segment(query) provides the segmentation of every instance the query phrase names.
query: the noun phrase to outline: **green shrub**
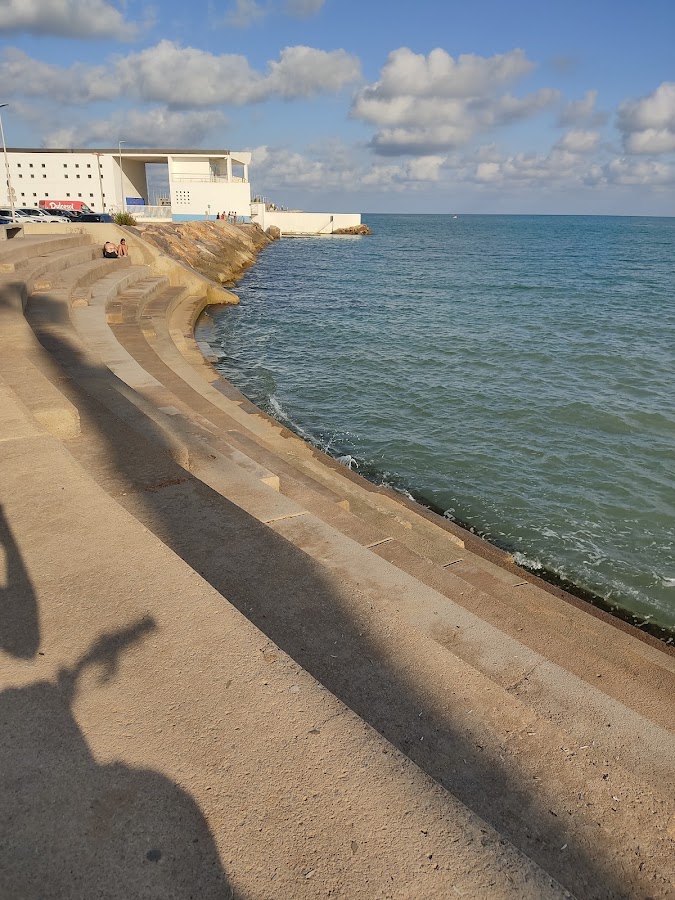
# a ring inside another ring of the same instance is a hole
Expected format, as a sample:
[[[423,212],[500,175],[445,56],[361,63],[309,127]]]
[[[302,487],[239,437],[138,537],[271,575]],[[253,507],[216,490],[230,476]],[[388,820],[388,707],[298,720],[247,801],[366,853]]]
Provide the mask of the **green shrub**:
[[[132,215],[127,212],[118,212],[113,214],[113,219],[116,225],[121,225],[134,226],[138,224],[135,219]]]

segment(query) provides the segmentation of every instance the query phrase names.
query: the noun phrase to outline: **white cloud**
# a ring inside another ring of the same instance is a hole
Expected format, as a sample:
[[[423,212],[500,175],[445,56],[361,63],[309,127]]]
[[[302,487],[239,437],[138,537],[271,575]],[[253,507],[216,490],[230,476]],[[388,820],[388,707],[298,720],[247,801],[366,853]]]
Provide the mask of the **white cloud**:
[[[593,152],[598,148],[600,140],[599,132],[575,129],[566,133],[558,142],[556,146],[573,154],[585,154]]]
[[[430,182],[435,182],[440,180],[440,170],[446,160],[446,157],[440,156],[426,156],[416,158],[410,161],[407,168],[408,176],[410,180]]]
[[[399,164],[381,165],[363,165],[362,155],[338,142],[311,149],[309,154],[302,154],[281,148],[259,147],[253,151],[252,166],[257,184],[261,185],[261,192],[272,192],[287,189],[302,189],[322,191],[335,190],[354,192],[364,189],[383,189],[400,192],[410,189],[419,189],[439,180],[446,158],[442,156],[422,157]]]
[[[147,110],[132,110],[127,113],[118,113],[109,119],[71,125],[51,131],[44,141],[45,146],[51,148],[67,148],[93,146],[116,146],[120,139],[125,140],[128,147],[164,147],[199,146],[210,132],[227,124],[225,118],[221,113],[210,111],[177,112],[158,107]]]
[[[344,50],[326,51],[302,46],[288,47],[282,50],[278,61],[271,61],[265,74],[253,70],[245,57],[232,54],[217,55],[191,47],[183,48],[167,39],[154,46],[121,60],[117,66],[117,75],[127,92],[149,102],[160,102],[175,106],[243,105],[276,97],[287,99],[311,96],[326,92],[337,92],[360,76],[359,61]]]
[[[343,50],[327,51],[301,46],[282,49],[278,60],[270,62],[265,74],[252,69],[245,56],[231,54],[218,55],[191,47],[184,48],[166,39],[151,47],[118,59],[112,67],[76,65],[66,68],[43,63],[14,48],[7,49],[0,65],[0,78],[6,86],[10,85],[13,96],[44,97],[63,103],[77,104],[124,97],[164,104],[174,108],[248,104],[275,98],[288,100],[320,94],[338,92],[361,76],[359,60]]]
[[[110,37],[125,40],[131,39],[137,33],[137,26],[125,20],[118,8],[107,0],[0,0],[0,32],[27,32],[39,35],[50,35],[75,38],[95,38]]]
[[[12,95],[17,96],[47,98],[58,102],[72,104],[86,103],[112,99],[118,95],[119,87],[108,70],[101,66],[86,66],[82,64],[75,64],[68,68],[52,65],[30,57],[21,50],[9,46],[5,51],[0,66],[0,79],[5,91],[5,96]]]
[[[621,104],[618,113],[618,125],[623,137],[625,150],[629,153],[638,154],[661,154],[675,151],[675,82],[664,82],[649,95],[635,100],[628,100]]]
[[[223,19],[223,24],[239,28],[246,28],[265,17],[268,11],[262,7],[254,0],[236,0],[234,7],[227,12]]]
[[[263,94],[279,96],[288,99],[295,97],[307,97],[322,93],[332,93],[337,92],[360,77],[360,64],[357,58],[349,54],[345,50],[325,51],[303,46],[287,47],[281,51],[279,62],[269,62],[269,72],[262,85]]]
[[[667,187],[675,185],[675,165],[662,162],[620,158],[612,161],[603,168],[604,179],[606,182],[623,185],[637,185],[645,187]]]
[[[583,125],[598,126],[604,124],[607,120],[606,114],[601,112],[596,109],[597,96],[598,94],[597,90],[590,90],[585,93],[583,98],[580,100],[568,102],[561,111],[558,120],[558,124],[564,127],[578,125]]]
[[[560,95],[557,91],[545,88],[523,97],[517,97],[505,92],[508,86],[522,78],[532,70],[533,65],[520,49],[488,58],[468,54],[455,59],[441,49],[435,49],[426,57],[401,47],[389,55],[379,81],[362,89],[355,98],[351,112],[352,116],[374,125],[378,129],[371,143],[378,153],[393,155],[413,154],[427,156],[466,144],[477,134],[496,126],[531,116],[557,102]]]
[[[325,0],[284,0],[280,3],[269,0],[263,4],[260,0],[233,0],[233,4],[219,22],[230,27],[244,28],[249,27],[262,20],[272,13],[279,12],[298,19],[307,18],[317,14],[323,7]]]

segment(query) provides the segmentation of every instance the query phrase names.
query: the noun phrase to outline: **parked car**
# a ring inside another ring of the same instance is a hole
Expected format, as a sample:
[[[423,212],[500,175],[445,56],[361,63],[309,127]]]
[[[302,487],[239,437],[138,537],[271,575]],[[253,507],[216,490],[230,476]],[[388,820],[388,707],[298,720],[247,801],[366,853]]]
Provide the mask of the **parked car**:
[[[115,220],[108,213],[82,213],[77,219],[78,222],[100,222],[111,223]]]
[[[51,218],[55,218],[60,221],[64,216],[69,221],[77,221],[79,218],[79,214],[70,210],[58,209],[43,209],[42,211]]]
[[[38,208],[20,208],[16,211],[21,215],[25,215],[32,221],[46,223],[69,223],[70,219],[66,216],[50,216],[44,211]]]
[[[62,216],[58,217],[50,216],[36,208],[17,208],[15,210],[16,217],[20,223],[30,222],[51,223],[67,223],[71,221],[67,218]],[[11,210],[3,207],[0,211],[0,216],[11,218]]]
[[[13,224],[12,218],[4,216],[0,215],[0,225],[9,225]]]

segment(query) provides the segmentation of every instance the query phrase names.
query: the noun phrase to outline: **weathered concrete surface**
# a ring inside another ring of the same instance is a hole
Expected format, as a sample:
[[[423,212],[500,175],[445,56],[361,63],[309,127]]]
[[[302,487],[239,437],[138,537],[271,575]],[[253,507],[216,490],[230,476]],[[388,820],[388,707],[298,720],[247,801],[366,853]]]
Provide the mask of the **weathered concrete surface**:
[[[675,659],[657,646],[577,608],[475,554],[426,514],[348,475],[264,416],[215,376],[190,343],[190,327],[203,301],[172,286],[157,294],[156,277],[137,281],[114,299],[114,325],[106,322],[106,300],[69,312],[69,285],[77,282],[76,271],[52,292],[32,295],[24,321],[14,273],[6,307],[0,282],[0,623],[0,898],[326,897],[365,898],[670,898],[675,874],[674,724]],[[47,404],[55,388],[78,413],[81,431],[56,438],[44,432],[28,407],[43,391]],[[5,339],[31,364],[31,388],[9,378]],[[92,286],[92,298],[108,297],[106,285]],[[260,480],[261,471],[276,478],[276,491]]]
[[[0,896],[11,898],[192,897],[443,897],[458,893],[473,897],[551,898],[564,896],[549,878],[468,808],[439,787],[262,634],[218,592],[104,492],[54,440],[22,424],[13,395],[0,385],[0,411],[20,423],[1,445],[0,535],[9,567],[3,592],[3,626],[0,659],[0,786],[3,832]],[[294,564],[299,581],[310,574],[300,556]]]

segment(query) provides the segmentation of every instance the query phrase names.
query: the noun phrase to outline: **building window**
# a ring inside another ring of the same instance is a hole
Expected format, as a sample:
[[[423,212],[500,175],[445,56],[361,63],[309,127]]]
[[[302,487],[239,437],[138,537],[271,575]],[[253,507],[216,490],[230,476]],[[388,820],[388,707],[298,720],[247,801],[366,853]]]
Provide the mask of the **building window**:
[[[79,164],[75,164],[75,168],[79,168]]]
[[[20,168],[21,168],[21,163],[17,163],[17,167]]]
[[[30,177],[32,178],[30,179],[34,179],[35,175],[34,177],[34,174],[31,173]]]
[[[45,198],[48,198],[49,197],[48,193],[45,193]]]
[[[29,168],[33,168],[33,164],[31,162],[29,165]]]
[[[82,193],[78,193],[78,197],[82,197]]]
[[[22,174],[19,174],[18,177],[21,178],[22,178]]]
[[[76,176],[77,180],[78,178],[79,180],[80,176],[78,173]]]
[[[46,174],[43,174],[43,179],[46,179],[47,175],[46,177]]]
[[[68,179],[68,174],[65,174],[64,177],[66,179]]]
[[[87,168],[91,168],[91,164],[87,164]]]
[[[88,179],[91,179],[92,177],[92,175],[90,174],[88,174]]]
[[[66,168],[67,168],[67,164],[63,164],[63,167]]]
[[[93,198],[94,197],[93,193],[91,193],[89,194],[90,198]]]
[[[46,168],[46,164],[42,163],[44,164],[41,164],[42,169],[43,168]]]
[[[70,197],[70,193],[66,193],[66,197],[70,198],[68,197]]]
[[[25,193],[22,192],[21,195],[23,197],[25,197]]]
[[[33,197],[37,197],[37,194],[35,193],[32,194]]]

